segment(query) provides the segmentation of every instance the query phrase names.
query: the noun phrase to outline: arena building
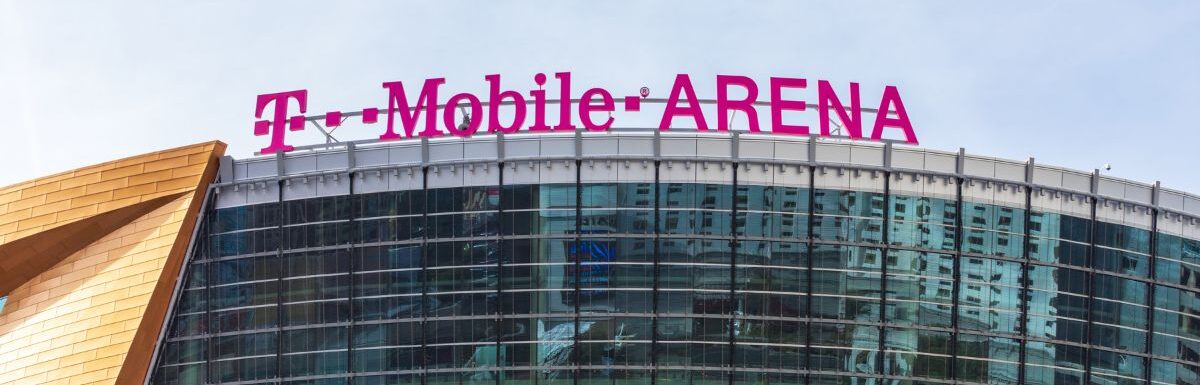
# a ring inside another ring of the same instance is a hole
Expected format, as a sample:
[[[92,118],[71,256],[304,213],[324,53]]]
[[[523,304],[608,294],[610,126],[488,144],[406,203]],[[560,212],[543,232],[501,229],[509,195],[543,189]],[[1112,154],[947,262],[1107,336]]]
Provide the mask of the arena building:
[[[0,383],[37,383],[373,385],[396,384],[984,384],[1199,384],[1200,368],[1200,197],[1161,187],[1035,163],[875,142],[728,132],[663,132],[647,130],[503,135],[297,146],[294,151],[237,160],[223,155],[224,144],[210,143],[147,154],[0,189],[0,292],[9,296],[0,316]]]

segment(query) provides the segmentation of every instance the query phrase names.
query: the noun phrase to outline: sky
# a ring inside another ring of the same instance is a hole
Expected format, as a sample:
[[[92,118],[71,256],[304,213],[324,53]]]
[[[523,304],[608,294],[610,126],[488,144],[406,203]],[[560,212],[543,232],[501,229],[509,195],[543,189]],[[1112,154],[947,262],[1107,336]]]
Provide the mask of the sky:
[[[825,79],[842,88],[852,81],[862,85],[864,107],[876,107],[883,86],[897,86],[922,147],[1022,160],[1083,170],[1112,167],[1106,174],[1200,194],[1200,178],[1191,168],[1200,158],[1200,2],[1190,0],[953,2],[949,1],[728,2],[724,1],[655,2],[635,1],[577,2],[352,2],[342,5],[302,1],[0,1],[0,142],[0,185],[150,151],[216,139],[229,144],[228,154],[241,159],[268,145],[266,137],[252,136],[256,95],[298,89],[309,89],[309,114],[386,104],[382,82],[447,78],[446,89],[486,95],[485,74],[501,74],[513,90],[528,91],[534,73],[572,72],[576,85],[604,87],[623,97],[647,86],[654,97],[665,97],[677,73],[691,74],[700,98],[714,98],[716,74],[749,75],[764,89],[770,76]],[[289,133],[289,144],[314,144],[324,141],[316,130]],[[375,129],[338,133],[344,139],[363,139],[379,133]],[[616,125],[656,125],[657,118],[640,117]]]

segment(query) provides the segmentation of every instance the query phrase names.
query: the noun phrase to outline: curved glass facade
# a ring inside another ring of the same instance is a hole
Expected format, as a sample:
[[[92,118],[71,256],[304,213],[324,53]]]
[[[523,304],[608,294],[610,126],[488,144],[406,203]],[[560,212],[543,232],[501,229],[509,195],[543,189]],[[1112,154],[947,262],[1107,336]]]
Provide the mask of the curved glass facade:
[[[1020,186],[985,185],[954,178],[801,166],[788,184],[742,181],[735,166],[728,183],[676,182],[660,179],[661,164],[646,182],[590,182],[492,185],[347,194],[211,209],[206,212],[153,374],[153,384],[277,383],[298,385],[471,384],[864,384],[885,383],[1198,384],[1200,376],[1200,241],[1153,230],[1157,225],[1107,215],[1104,202]]]

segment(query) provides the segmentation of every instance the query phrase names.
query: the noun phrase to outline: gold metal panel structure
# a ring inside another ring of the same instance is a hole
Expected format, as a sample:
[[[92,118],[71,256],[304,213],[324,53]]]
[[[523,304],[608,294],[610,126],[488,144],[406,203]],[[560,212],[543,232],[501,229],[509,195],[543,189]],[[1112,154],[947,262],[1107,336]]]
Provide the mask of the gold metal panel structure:
[[[215,177],[219,157],[224,153],[224,143],[208,142],[109,162],[0,188],[0,294],[9,298],[0,315],[0,384],[140,384],[144,382],[206,189]]]

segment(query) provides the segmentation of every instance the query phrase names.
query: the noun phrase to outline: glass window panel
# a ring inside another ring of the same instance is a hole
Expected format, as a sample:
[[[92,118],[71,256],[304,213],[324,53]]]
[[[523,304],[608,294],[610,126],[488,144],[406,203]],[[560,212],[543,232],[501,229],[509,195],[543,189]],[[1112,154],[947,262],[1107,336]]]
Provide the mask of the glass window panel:
[[[802,323],[795,321],[769,320],[736,320],[734,334],[735,342],[734,363],[735,367],[748,368],[763,368],[793,370],[799,370],[804,369],[806,330]]]
[[[481,211],[498,210],[500,198],[500,188],[492,186],[473,186],[467,187],[430,189],[426,192],[427,200],[427,212],[432,213]]]
[[[1149,253],[1150,235],[1149,230],[1116,224],[1096,221],[1096,244],[1099,245],[1136,252],[1145,254]]]
[[[951,378],[950,367],[950,356],[952,339],[950,333],[926,330],[890,328],[885,332],[885,348],[888,352],[884,360],[886,374],[926,378],[943,379]]]
[[[651,360],[652,319],[648,318],[634,317],[588,317],[580,319],[579,342],[579,361],[581,365],[615,366],[650,366]]]
[[[1030,213],[1030,234],[1037,237],[1059,239],[1083,243],[1090,242],[1091,223],[1090,219],[1071,216],[1054,213],[1034,211]]]
[[[340,220],[350,218],[351,197],[346,195],[335,196],[287,201],[283,202],[284,220],[283,225]]]
[[[208,230],[211,234],[216,234],[240,230],[266,228],[278,226],[281,218],[278,203],[265,203],[263,204],[217,209],[211,211],[209,217],[210,226]]]
[[[347,369],[348,327],[332,327],[290,330],[283,331],[282,342],[283,376],[291,377],[345,373]]]
[[[813,323],[811,327],[812,338],[810,354],[811,370],[862,373],[878,373],[875,355],[879,345],[879,328],[874,326],[842,324]]]
[[[1016,384],[1019,378],[1018,371],[1018,365],[1021,346],[1019,340],[1008,338],[966,334],[960,334],[958,338],[958,379],[972,382],[983,383],[1007,383]]]

